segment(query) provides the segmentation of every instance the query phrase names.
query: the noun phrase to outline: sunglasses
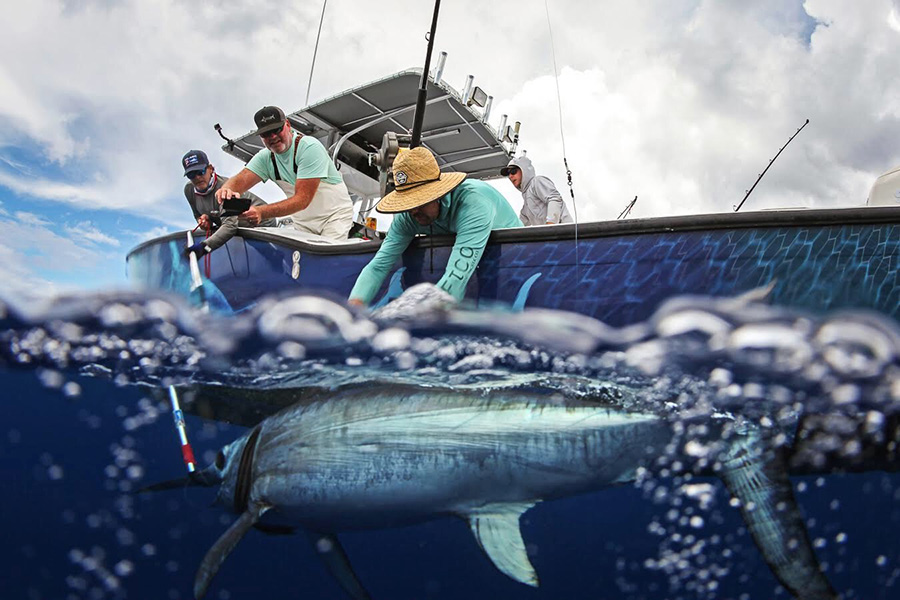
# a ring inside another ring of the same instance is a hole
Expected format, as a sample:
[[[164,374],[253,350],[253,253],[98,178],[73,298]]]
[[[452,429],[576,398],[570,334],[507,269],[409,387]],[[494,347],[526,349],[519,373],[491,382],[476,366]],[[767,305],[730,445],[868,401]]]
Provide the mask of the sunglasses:
[[[271,131],[266,133],[260,134],[260,138],[264,140],[275,136],[280,135],[283,129],[283,125],[279,129]]]
[[[187,179],[194,179],[200,177],[204,175],[206,171],[206,169],[202,169],[202,170],[191,171],[186,174]]]
[[[519,169],[515,167],[510,167],[507,174],[509,175],[513,175],[517,173],[518,173]]]

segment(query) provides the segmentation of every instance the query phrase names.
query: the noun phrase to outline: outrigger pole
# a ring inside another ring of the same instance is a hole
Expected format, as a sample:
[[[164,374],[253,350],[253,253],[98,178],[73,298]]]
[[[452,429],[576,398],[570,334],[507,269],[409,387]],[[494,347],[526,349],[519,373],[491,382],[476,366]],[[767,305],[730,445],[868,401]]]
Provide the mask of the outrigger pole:
[[[430,67],[430,63],[436,31],[440,6],[440,0],[435,0],[433,19],[430,31],[427,37],[428,42],[425,63],[420,82],[420,87],[418,91],[416,106],[411,139],[410,148],[414,148],[420,145],[427,93],[427,84]]]

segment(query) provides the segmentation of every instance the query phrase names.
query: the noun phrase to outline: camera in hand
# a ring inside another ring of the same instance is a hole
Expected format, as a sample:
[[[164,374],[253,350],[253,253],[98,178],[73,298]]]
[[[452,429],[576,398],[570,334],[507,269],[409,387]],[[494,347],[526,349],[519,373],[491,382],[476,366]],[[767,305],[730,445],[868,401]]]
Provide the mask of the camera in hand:
[[[225,199],[222,204],[222,209],[220,213],[220,217],[238,216],[249,209],[251,205],[251,200],[246,198],[234,197],[233,198]]]

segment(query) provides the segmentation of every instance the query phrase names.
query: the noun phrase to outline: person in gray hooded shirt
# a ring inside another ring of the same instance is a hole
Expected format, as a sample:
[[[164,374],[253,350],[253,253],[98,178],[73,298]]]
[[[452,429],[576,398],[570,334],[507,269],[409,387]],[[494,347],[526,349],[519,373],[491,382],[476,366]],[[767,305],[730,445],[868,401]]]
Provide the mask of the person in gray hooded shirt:
[[[522,193],[524,202],[520,214],[520,219],[525,226],[566,223],[572,223],[573,219],[569,213],[561,195],[551,180],[543,176],[536,176],[534,168],[529,158],[523,155],[510,161],[508,165],[501,170],[501,175],[508,177],[512,184]]]

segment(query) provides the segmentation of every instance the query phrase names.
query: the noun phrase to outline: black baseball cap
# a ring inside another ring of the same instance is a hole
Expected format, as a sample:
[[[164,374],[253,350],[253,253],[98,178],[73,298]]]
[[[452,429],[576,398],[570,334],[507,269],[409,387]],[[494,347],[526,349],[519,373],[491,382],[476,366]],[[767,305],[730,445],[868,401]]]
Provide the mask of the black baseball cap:
[[[257,111],[254,116],[254,120],[257,126],[256,135],[264,135],[278,130],[282,128],[286,120],[285,114],[279,107],[271,106],[266,106]]]
[[[206,153],[200,150],[191,150],[183,156],[182,161],[185,176],[192,172],[205,170],[209,164],[209,161]]]

